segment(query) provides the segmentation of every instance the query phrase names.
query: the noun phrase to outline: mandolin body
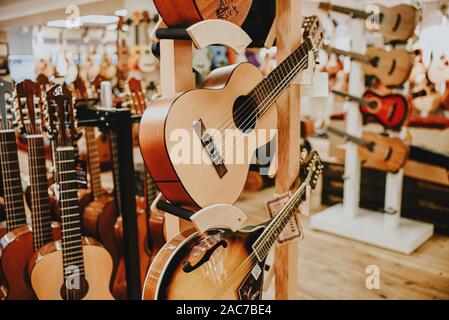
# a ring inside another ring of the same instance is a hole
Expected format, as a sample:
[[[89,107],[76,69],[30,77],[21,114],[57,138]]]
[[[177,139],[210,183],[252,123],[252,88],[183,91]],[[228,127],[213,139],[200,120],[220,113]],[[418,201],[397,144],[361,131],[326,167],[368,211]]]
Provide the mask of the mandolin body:
[[[241,64],[215,69],[208,77],[202,89],[191,90],[173,97],[156,100],[145,112],[141,121],[139,137],[141,151],[146,165],[158,188],[169,201],[175,204],[193,208],[203,208],[211,204],[220,203],[232,204],[237,200],[244,186],[252,156],[257,148],[266,144],[271,140],[270,129],[277,128],[277,117],[275,108],[269,108],[262,118],[258,118],[249,135],[238,128],[235,121],[245,117],[236,102],[237,98],[246,100],[246,95],[264,78],[258,68],[248,63]],[[205,129],[219,130],[211,133],[212,137],[226,137],[213,140],[216,145],[225,145],[220,151],[227,172],[220,177],[194,127],[201,122]],[[242,144],[251,135],[257,141],[250,146]],[[266,129],[260,136],[258,129]],[[227,161],[228,154],[232,161]],[[231,134],[236,134],[232,140]]]
[[[36,295],[39,300],[62,300],[61,291],[64,282],[63,273],[63,262],[61,242],[51,242],[37,251],[29,262],[28,269],[30,276],[30,281]],[[114,300],[110,292],[109,287],[113,266],[112,259],[108,251],[99,244],[96,240],[88,238],[83,238],[83,249],[85,276],[88,286],[88,291],[82,300]]]
[[[156,299],[167,300],[253,300],[261,298],[263,282],[263,270],[264,262],[258,262],[256,258],[247,260],[252,252],[251,246],[265,227],[258,227],[252,230],[235,232],[225,229],[212,229],[204,233],[195,232],[191,229],[180,234],[168,242],[159,252],[152,263],[148,272],[143,289],[143,299],[148,300]],[[191,266],[198,267],[192,271],[185,271],[183,266],[188,260]],[[209,249],[212,253],[208,261],[201,263],[202,258]]]

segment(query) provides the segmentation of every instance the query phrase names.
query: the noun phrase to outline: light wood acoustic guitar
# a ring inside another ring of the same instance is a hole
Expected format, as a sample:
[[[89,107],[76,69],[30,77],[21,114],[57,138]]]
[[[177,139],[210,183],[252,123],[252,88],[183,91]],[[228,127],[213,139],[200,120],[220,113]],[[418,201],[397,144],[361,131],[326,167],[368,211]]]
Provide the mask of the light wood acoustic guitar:
[[[370,19],[378,19],[379,24],[377,30],[375,29],[372,31],[380,31],[384,37],[385,41],[389,43],[396,42],[405,42],[413,36],[417,25],[420,19],[420,15],[415,6],[403,4],[387,7],[379,4],[375,4],[375,7],[379,9],[379,12],[372,12],[355,9],[331,4],[327,2],[319,2],[319,8],[328,11],[332,11],[349,15],[352,17],[365,20]]]
[[[65,86],[57,85],[48,90],[46,95],[48,103],[48,131],[55,143],[57,180],[59,195],[59,200],[62,216],[62,234],[61,241],[52,242],[39,249],[30,260],[28,267],[31,284],[38,299],[51,300],[113,299],[109,289],[111,275],[113,267],[112,258],[106,249],[93,239],[82,237],[77,184],[76,182],[74,141],[80,137],[75,126],[71,93]]]
[[[202,233],[191,230],[184,232],[170,240],[159,252],[148,271],[143,292],[143,299],[184,300],[182,299],[205,300],[259,300],[262,296],[263,274],[266,257],[281,232],[295,214],[303,199],[309,186],[314,189],[323,168],[317,152],[311,152],[301,166],[302,170],[301,178],[303,182],[299,188],[279,211],[275,217],[268,223],[253,227],[246,227],[236,232],[223,228],[218,227]]]
[[[261,131],[266,133],[277,127],[277,117],[274,103],[299,73],[309,67],[309,56],[321,46],[323,33],[319,19],[313,16],[305,18],[303,26],[304,32],[304,41],[299,47],[265,78],[259,69],[252,64],[246,63],[215,69],[206,80],[202,89],[188,91],[172,97],[164,97],[153,102],[146,110],[141,121],[139,137],[140,148],[146,165],[161,192],[173,204],[189,207],[200,208],[216,203],[226,203],[231,204],[236,201],[244,187],[252,156],[256,149],[270,141],[271,137],[267,133],[264,138],[259,138],[253,146],[241,148],[242,142],[251,134],[256,134]],[[183,152],[192,156],[186,161],[179,161],[178,149],[181,142],[171,136],[181,132],[187,133],[192,143],[182,144]],[[193,161],[194,157],[202,157],[208,161]],[[224,148],[218,148],[220,142]],[[226,157],[234,159],[227,161]]]
[[[414,54],[402,49],[394,49],[388,52],[382,49],[368,46],[366,54],[360,54],[335,48],[334,47],[326,46],[325,48],[337,54],[347,56],[354,60],[362,63],[363,72],[367,75],[371,75],[377,77],[380,81],[380,82],[386,86],[402,86],[408,79],[412,70],[414,62]]]
[[[400,139],[396,138],[385,137],[379,134],[368,132],[363,133],[363,137],[360,138],[338,129],[330,127],[327,130],[332,133],[344,138],[355,144],[359,145],[359,153],[361,161],[368,166],[384,171],[395,173],[399,171],[405,164],[408,159],[409,151],[409,146]]]
[[[221,19],[230,21],[240,26],[244,21],[252,4],[252,0],[174,0],[170,1],[160,0],[155,0],[154,3],[160,15],[165,23],[168,27],[187,27],[202,20],[215,19]]]

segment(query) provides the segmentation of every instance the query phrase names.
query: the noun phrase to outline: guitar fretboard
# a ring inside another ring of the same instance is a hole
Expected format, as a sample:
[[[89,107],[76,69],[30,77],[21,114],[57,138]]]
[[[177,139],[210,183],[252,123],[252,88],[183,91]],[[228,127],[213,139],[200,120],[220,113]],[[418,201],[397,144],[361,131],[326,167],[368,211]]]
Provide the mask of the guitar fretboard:
[[[56,163],[58,179],[60,206],[62,214],[62,244],[64,275],[65,280],[69,275],[73,275],[74,271],[78,272],[82,277],[84,274],[84,264],[82,246],[82,239],[80,219],[80,213],[77,186],[75,168],[75,152],[73,147],[56,147],[57,159]]]
[[[86,127],[85,129],[87,146],[89,166],[89,170],[91,182],[91,186],[92,192],[94,199],[98,199],[101,195],[102,191],[101,180],[101,175],[98,147],[97,147],[94,128],[90,127]]]
[[[116,133],[114,132],[110,132],[110,147],[111,157],[113,169],[112,171],[113,175],[114,188],[115,198],[115,203],[118,216],[122,216],[121,203],[120,178],[120,177],[118,165],[118,155],[117,142]]]
[[[0,130],[0,152],[1,174],[4,191],[6,222],[6,229],[9,232],[25,224],[26,224],[26,218],[23,200],[23,194],[18,157],[16,141],[15,131],[11,129]]]
[[[29,157],[28,158],[30,174],[31,198],[32,225],[33,233],[33,247],[35,251],[44,245],[52,241],[51,218],[48,191],[48,185],[44,141],[43,135],[27,136]]]

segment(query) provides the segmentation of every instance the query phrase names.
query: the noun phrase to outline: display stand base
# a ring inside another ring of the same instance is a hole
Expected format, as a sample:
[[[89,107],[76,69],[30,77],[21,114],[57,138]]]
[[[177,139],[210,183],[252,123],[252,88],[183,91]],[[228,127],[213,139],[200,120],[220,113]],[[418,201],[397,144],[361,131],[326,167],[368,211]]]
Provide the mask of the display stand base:
[[[389,228],[384,225],[384,216],[380,213],[360,208],[358,214],[354,217],[349,217],[344,214],[343,204],[339,204],[326,209],[310,218],[310,226],[314,229],[334,234],[370,244],[409,255],[433,235],[433,225],[408,219],[401,218],[398,228]]]

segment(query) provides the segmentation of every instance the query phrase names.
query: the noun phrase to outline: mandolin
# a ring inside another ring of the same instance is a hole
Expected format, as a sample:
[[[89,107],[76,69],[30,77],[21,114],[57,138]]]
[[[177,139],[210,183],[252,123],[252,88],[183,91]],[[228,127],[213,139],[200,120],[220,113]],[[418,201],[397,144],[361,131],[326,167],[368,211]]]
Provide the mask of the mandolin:
[[[377,4],[375,5],[379,10],[377,15],[373,17],[373,12],[366,11],[335,5],[325,2],[319,2],[319,8],[328,11],[332,11],[349,15],[354,18],[366,20],[373,18],[379,18],[379,25],[377,30],[381,32],[384,37],[385,41],[389,43],[394,42],[405,42],[413,36],[417,25],[420,19],[419,11],[414,6],[403,4],[388,7]]]
[[[414,64],[414,55],[406,50],[400,49],[394,49],[388,52],[382,49],[368,46],[366,54],[360,54],[335,48],[326,45],[326,49],[331,51],[339,55],[347,56],[354,60],[362,63],[363,72],[367,75],[375,76],[386,86],[402,86],[404,82],[408,80]]]
[[[12,84],[0,79],[0,114],[1,118],[0,129],[0,156],[1,175],[3,187],[4,207],[6,219],[6,229],[0,231],[0,263],[0,299],[33,299],[33,292],[24,284],[23,275],[23,270],[18,270],[17,266],[22,266],[29,258],[28,252],[32,249],[32,245],[23,249],[28,251],[21,255],[21,248],[22,241],[14,243],[9,240],[23,237],[31,240],[29,229],[26,223],[26,218],[18,157],[15,131],[13,128],[13,120],[11,112],[14,97]]]
[[[188,230],[170,240],[161,250],[153,262],[148,272],[143,292],[143,299],[156,299],[179,300],[185,299],[202,300],[260,300],[262,295],[263,275],[266,257],[282,231],[296,213],[298,208],[304,199],[308,188],[314,189],[323,169],[319,156],[316,152],[311,152],[302,165],[302,184],[270,222],[254,227],[246,227],[236,232],[218,226],[203,233]]]
[[[333,93],[343,97],[350,101],[357,102],[360,104],[359,108],[366,121],[367,120],[373,120],[382,125],[385,129],[400,130],[403,126],[407,124],[413,112],[412,106],[410,100],[399,94],[393,94],[381,95],[373,91],[369,90],[364,93],[362,97],[358,97],[336,90],[332,90]]]
[[[335,128],[329,127],[327,130],[332,133],[344,138],[355,144],[359,145],[359,153],[361,161],[368,166],[384,171],[395,173],[399,171],[405,164],[408,158],[409,152],[409,147],[401,139],[397,138],[384,137],[384,136],[378,134],[367,132],[364,133],[362,138],[357,137]]]
[[[162,98],[154,101],[146,110],[141,121],[139,137],[141,150],[145,163],[158,187],[168,201],[176,205],[199,208],[216,203],[235,203],[244,186],[252,155],[257,148],[268,143],[271,139],[270,134],[261,134],[251,148],[239,151],[249,155],[236,159],[231,159],[242,146],[240,142],[248,138],[250,134],[265,133],[277,127],[277,115],[273,104],[300,72],[308,67],[309,53],[313,53],[321,45],[323,34],[318,17],[305,17],[303,26],[304,32],[304,41],[299,47],[265,78],[257,67],[249,63],[245,63],[216,69],[207,78],[202,89],[189,91],[179,94],[175,97]],[[189,134],[189,139],[193,140],[192,145],[184,145],[186,154],[196,157],[203,157],[206,161],[187,159],[179,161],[179,142],[170,135],[178,135],[181,131]],[[219,150],[218,145],[224,145],[223,150]],[[225,137],[224,142],[216,136]]]
[[[160,15],[165,23],[168,27],[187,27],[203,20],[214,19],[223,19],[234,23],[239,26],[241,26],[247,15],[252,4],[252,0],[214,0],[210,1],[196,0],[173,0],[169,1],[163,0],[155,0],[154,3]]]
[[[118,252],[115,241],[114,234],[114,225],[117,218],[117,214],[114,199],[111,192],[107,191],[102,187],[100,161],[98,148],[95,135],[95,129],[92,127],[84,127],[87,150],[87,156],[89,167],[90,185],[91,193],[85,193],[80,199],[80,203],[84,203],[81,207],[82,225],[84,235],[94,238],[101,242],[111,255],[115,266],[118,264]],[[87,92],[84,81],[78,77],[74,84],[77,99],[88,99]]]
[[[51,139],[55,141],[57,183],[59,194],[59,202],[62,215],[62,234],[61,241],[53,242],[47,244],[38,250],[29,262],[28,268],[30,276],[30,281],[38,300],[48,300],[113,299],[109,289],[110,279],[113,267],[112,259],[108,251],[92,238],[82,238],[81,230],[80,212],[76,179],[74,142],[80,137],[76,129],[73,112],[72,95],[65,86],[57,85],[46,92],[48,104],[48,131]]]

